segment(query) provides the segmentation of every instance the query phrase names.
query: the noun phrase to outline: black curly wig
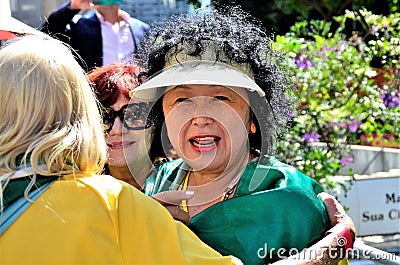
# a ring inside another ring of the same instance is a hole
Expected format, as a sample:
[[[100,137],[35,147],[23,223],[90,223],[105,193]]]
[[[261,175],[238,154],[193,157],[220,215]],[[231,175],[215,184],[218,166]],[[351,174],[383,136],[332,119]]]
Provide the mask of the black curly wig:
[[[227,6],[216,9],[197,9],[191,14],[176,16],[167,21],[163,21],[159,26],[153,27],[143,40],[134,60],[136,64],[140,65],[145,71],[139,74],[139,83],[162,71],[166,61],[166,54],[172,51],[176,55],[182,52],[183,47],[191,47],[184,52],[192,56],[200,56],[204,51],[204,41],[212,41],[218,49],[215,53],[218,62],[218,53],[222,51],[226,58],[239,64],[246,64],[250,66],[254,75],[254,79],[258,86],[262,88],[266,95],[262,98],[255,92],[249,92],[252,115],[252,120],[255,124],[257,129],[255,134],[249,134],[249,141],[251,152],[273,155],[278,134],[285,127],[288,120],[294,111],[292,101],[286,92],[290,86],[286,74],[280,66],[284,56],[273,48],[274,35],[266,31],[261,22],[238,7]],[[154,110],[158,118],[155,141],[161,141],[164,119],[160,104],[156,102]]]

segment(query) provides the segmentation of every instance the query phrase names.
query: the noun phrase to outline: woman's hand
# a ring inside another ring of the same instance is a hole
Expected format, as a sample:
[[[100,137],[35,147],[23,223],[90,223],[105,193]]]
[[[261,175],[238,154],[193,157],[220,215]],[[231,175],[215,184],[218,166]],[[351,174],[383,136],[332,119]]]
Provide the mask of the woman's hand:
[[[325,192],[322,192],[317,195],[324,203],[327,210],[330,221],[332,226],[338,225],[339,224],[343,225],[349,229],[352,237],[354,243],[356,231],[354,223],[350,217],[347,214],[340,203],[335,199],[335,197]]]
[[[194,196],[194,192],[192,191],[178,190],[173,190],[169,191],[166,191],[155,194],[151,196],[154,199],[165,207],[170,213],[174,219],[181,221],[185,223],[190,223],[191,219],[188,213],[179,208],[183,200],[187,200]]]
[[[297,255],[294,255],[282,260],[272,263],[275,265],[311,265],[313,264],[318,265],[322,264],[327,265],[332,265],[337,264],[344,257],[340,254],[347,254],[340,250],[343,246],[338,239],[340,239],[338,235],[334,233],[330,233],[320,240]],[[316,195],[324,202],[332,227],[338,226],[341,230],[343,226],[349,229],[351,235],[354,243],[356,230],[353,222],[336,199],[327,193],[323,192]]]

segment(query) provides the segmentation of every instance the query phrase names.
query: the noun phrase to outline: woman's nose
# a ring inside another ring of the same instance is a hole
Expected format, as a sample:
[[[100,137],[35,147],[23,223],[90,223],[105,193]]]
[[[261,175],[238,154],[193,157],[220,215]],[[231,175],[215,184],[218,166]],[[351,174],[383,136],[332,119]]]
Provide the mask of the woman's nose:
[[[109,135],[115,135],[122,134],[124,130],[123,120],[122,122],[120,118],[121,117],[116,117],[114,121],[113,125],[109,133]]]
[[[193,116],[191,120],[192,124],[198,126],[205,126],[211,124],[213,121],[213,117],[212,115],[213,111],[213,107],[211,103],[210,105],[210,99],[207,97],[199,97],[198,99],[194,100],[193,109]]]
[[[193,125],[195,125],[201,127],[211,124],[212,124],[213,120],[214,119],[209,116],[201,115],[195,115],[192,119],[191,121]]]

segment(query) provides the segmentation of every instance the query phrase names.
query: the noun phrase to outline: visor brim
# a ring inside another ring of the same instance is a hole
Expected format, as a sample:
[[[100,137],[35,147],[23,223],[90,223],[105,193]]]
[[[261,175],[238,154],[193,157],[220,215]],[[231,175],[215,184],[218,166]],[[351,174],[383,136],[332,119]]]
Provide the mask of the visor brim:
[[[154,76],[130,92],[130,96],[137,101],[142,101],[146,102],[155,101],[164,93],[166,87],[188,84],[202,84],[217,85],[237,87],[241,87],[245,88],[251,92],[257,92],[261,98],[265,96],[265,92],[247,75],[241,71],[227,64],[218,62],[207,62],[202,61],[198,62],[188,62],[174,65],[164,69],[158,74]]]

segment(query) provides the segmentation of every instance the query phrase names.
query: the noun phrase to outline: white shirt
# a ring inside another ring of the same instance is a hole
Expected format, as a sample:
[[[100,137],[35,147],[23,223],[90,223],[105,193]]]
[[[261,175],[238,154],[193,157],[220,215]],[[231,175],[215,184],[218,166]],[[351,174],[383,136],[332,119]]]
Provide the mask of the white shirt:
[[[118,10],[122,16],[123,20],[114,24],[104,20],[104,19],[100,13],[96,11],[96,14],[101,24],[102,41],[103,53],[103,65],[107,65],[117,61],[122,61],[128,57],[134,51],[135,47],[132,33],[131,32],[128,21],[130,17],[129,14],[121,10]]]

